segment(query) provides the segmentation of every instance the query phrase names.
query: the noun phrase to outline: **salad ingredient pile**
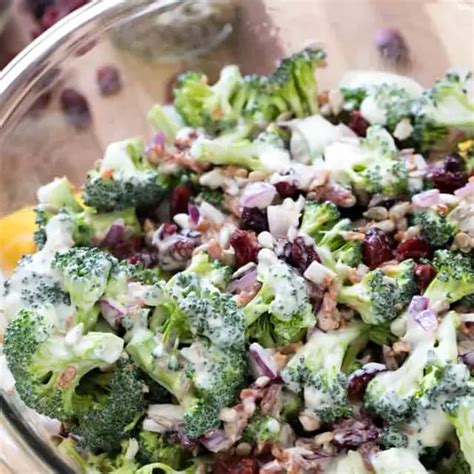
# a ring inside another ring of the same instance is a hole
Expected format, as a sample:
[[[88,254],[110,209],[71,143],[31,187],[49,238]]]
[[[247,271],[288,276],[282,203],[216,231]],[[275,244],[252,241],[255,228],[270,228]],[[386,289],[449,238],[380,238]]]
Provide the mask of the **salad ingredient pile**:
[[[157,134],[147,143],[136,137],[111,144],[87,178],[80,201],[65,177],[39,188],[34,238],[38,252],[23,257],[4,286],[2,308],[8,322],[3,338],[3,350],[20,398],[31,410],[62,422],[57,445],[85,473],[349,473],[453,473],[474,471],[474,312],[474,139],[474,104],[468,93],[470,75],[451,72],[426,90],[409,78],[383,73],[351,72],[331,91],[319,91],[315,72],[326,64],[323,50],[307,48],[283,60],[272,74],[243,76],[236,65],[225,66],[214,84],[201,72],[188,72],[179,77],[173,105],[155,105],[148,117]]]

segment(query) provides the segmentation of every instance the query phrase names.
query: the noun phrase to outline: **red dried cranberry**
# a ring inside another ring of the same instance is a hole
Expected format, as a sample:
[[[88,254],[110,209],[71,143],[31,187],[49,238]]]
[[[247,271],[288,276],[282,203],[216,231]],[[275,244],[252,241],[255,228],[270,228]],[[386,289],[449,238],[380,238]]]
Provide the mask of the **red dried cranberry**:
[[[468,181],[468,174],[464,171],[449,171],[444,168],[440,167],[435,167],[429,172],[427,176],[432,182],[434,187],[439,190],[443,193],[454,193],[454,191],[464,186]]]
[[[108,65],[100,67],[97,71],[97,81],[99,88],[101,94],[105,96],[112,95],[120,91],[122,87],[121,77],[118,70],[115,66]]]
[[[288,242],[285,247],[284,251],[285,259],[288,263],[303,273],[314,260],[321,262],[314,245],[307,245],[304,238],[300,236],[294,239],[293,242]]]
[[[355,371],[349,376],[348,383],[348,393],[350,397],[358,399],[362,399],[368,384],[379,372],[386,370],[385,366],[381,364],[365,364],[367,365]]]
[[[333,438],[332,443],[341,448],[356,448],[367,442],[377,440],[381,430],[375,426],[370,418],[366,417],[367,418],[352,418],[340,420],[334,424],[332,432],[333,432]]]
[[[177,233],[177,229],[178,229],[176,225],[172,223],[164,223],[162,226],[160,233],[160,238],[162,238],[162,239],[167,236],[173,235],[173,234]]]
[[[436,275],[436,271],[434,267],[430,264],[417,264],[415,267],[415,277],[417,284],[421,291],[424,291],[428,286]]]
[[[190,199],[192,193],[189,187],[185,185],[177,185],[173,190],[171,194],[170,201],[170,212],[171,218],[177,214],[182,213],[187,213]]]
[[[452,154],[448,154],[444,160],[443,165],[445,170],[450,172],[463,171],[465,170],[465,162],[461,155],[457,153],[450,153]]]
[[[276,187],[277,191],[282,198],[294,198],[298,197],[299,193],[296,184],[285,181],[282,181],[275,184],[275,189]]]
[[[218,457],[213,464],[212,469],[212,474],[257,474],[259,471],[257,460],[253,458],[220,457]]]
[[[170,256],[175,260],[179,262],[185,262],[191,259],[193,251],[196,246],[196,241],[184,237],[179,239],[170,247],[169,252]]]
[[[55,0],[27,0],[27,5],[31,10],[34,16],[37,20],[41,19],[45,11],[45,9],[53,4]]]
[[[375,45],[383,58],[396,65],[402,63],[406,63],[409,59],[409,51],[406,43],[403,37],[399,31],[395,29],[385,27],[376,31],[374,38]]]
[[[348,125],[357,135],[361,137],[365,137],[369,124],[363,117],[359,111],[355,110],[351,112],[351,117],[350,121]]]
[[[63,89],[60,99],[62,110],[68,122],[74,127],[78,129],[83,129],[88,127],[91,123],[92,119],[88,103],[86,99],[82,94],[71,88]]]
[[[236,229],[231,236],[230,241],[230,245],[234,248],[236,259],[237,264],[239,267],[244,265],[250,262],[256,262],[259,248],[255,235],[249,232],[238,229]]]
[[[264,231],[268,231],[268,222],[267,213],[266,209],[261,209],[257,207],[244,207],[241,215],[240,222],[240,226],[242,229],[255,231],[257,234]]]
[[[427,258],[431,255],[432,251],[431,247],[425,238],[416,236],[409,239],[399,244],[395,252],[397,257],[400,261],[411,258],[415,259]]]
[[[371,269],[377,268],[381,264],[394,258],[393,252],[390,245],[390,241],[386,233],[380,229],[376,228],[372,228],[367,231],[364,239],[362,247],[364,263]]]

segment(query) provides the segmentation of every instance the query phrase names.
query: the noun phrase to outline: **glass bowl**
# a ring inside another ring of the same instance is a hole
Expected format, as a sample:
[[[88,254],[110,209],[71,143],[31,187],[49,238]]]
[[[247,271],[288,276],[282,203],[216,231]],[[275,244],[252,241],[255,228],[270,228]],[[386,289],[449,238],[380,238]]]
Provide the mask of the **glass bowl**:
[[[328,67],[318,73],[322,90],[336,84],[348,69],[381,69],[406,73],[427,86],[450,67],[459,66],[473,69],[474,47],[468,40],[474,29],[474,8],[470,0],[431,1],[427,0],[291,0],[96,0],[68,16],[38,38],[2,71],[0,79],[0,216],[34,203],[36,188],[57,176],[66,176],[79,187],[109,142],[136,135],[152,136],[145,115],[154,102],[168,102],[176,75],[183,70],[196,68],[213,77],[225,63],[238,63],[244,72],[267,73],[282,55],[317,42],[328,51]],[[0,458],[9,472],[71,472],[71,468],[59,455],[50,440],[51,425],[33,414],[17,399],[8,378],[5,366],[1,366],[3,408],[0,429]],[[391,27],[400,31],[409,47],[409,59],[398,63],[382,58],[374,45],[374,34],[381,27]],[[122,89],[114,95],[102,96],[96,82],[97,69],[105,65],[117,66],[121,77]],[[81,99],[78,111],[63,98],[66,89],[77,91],[87,99],[86,113]]]

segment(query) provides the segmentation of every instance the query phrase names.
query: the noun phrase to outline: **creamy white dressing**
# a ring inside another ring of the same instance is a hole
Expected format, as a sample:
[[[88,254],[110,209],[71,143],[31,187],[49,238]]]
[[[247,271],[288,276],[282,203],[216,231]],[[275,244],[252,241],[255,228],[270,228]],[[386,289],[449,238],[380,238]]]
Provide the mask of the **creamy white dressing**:
[[[303,209],[305,200],[301,195],[297,201],[295,201],[290,198],[285,199],[282,204],[269,206],[267,209],[269,228],[270,233],[274,236],[286,236],[291,227],[297,228],[299,224],[299,220]]]
[[[108,170],[119,172],[123,178],[132,178],[136,177],[137,173],[136,167],[131,158],[128,151],[128,146],[133,142],[129,139],[122,141],[111,143],[107,148],[103,159],[101,163],[100,170],[102,172]]]
[[[370,472],[366,469],[362,458],[360,454],[356,451],[350,451],[346,454],[344,454],[339,457],[331,464],[327,470],[327,474],[370,474]]]
[[[360,108],[360,112],[362,116],[365,120],[371,124],[376,124],[384,126],[387,121],[387,112],[384,108],[380,107],[378,103],[372,95],[368,95],[362,102]]]
[[[417,453],[409,449],[399,448],[392,448],[387,450],[378,452],[373,455],[371,459],[372,464],[375,470],[376,474],[429,474],[418,459]]]

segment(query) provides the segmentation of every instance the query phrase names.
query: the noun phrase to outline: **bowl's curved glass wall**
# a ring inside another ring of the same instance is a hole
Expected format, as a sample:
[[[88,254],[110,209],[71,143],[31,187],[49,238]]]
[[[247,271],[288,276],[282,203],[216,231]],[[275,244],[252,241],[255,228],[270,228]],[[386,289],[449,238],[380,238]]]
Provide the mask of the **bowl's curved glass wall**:
[[[34,203],[36,188],[57,176],[67,175],[77,186],[83,182],[87,171],[101,155],[107,143],[130,136],[151,134],[145,115],[155,102],[169,101],[175,77],[185,69],[196,68],[214,77],[223,65],[230,62],[238,63],[244,72],[268,72],[282,55],[313,43],[321,44],[328,51],[328,67],[318,73],[322,89],[335,84],[348,69],[385,69],[410,74],[426,86],[450,67],[461,66],[473,69],[474,48],[472,43],[474,6],[467,0],[256,0],[96,0],[66,18],[42,35],[10,64],[1,74],[0,87],[0,216],[20,207]],[[3,429],[13,431],[20,450],[10,450],[9,464],[12,472],[27,472],[17,453],[30,453],[34,458],[32,472],[66,472],[47,443],[49,431],[16,400],[12,391],[5,391]],[[381,58],[372,40],[377,29],[388,26],[398,29],[405,38],[409,51],[409,59],[398,66]],[[85,96],[91,118],[82,129],[73,126],[62,111],[61,96],[65,89],[72,89]],[[96,79],[97,69],[105,65],[116,65],[122,78],[122,90],[111,96],[101,96]],[[5,444],[1,454],[8,455]]]

